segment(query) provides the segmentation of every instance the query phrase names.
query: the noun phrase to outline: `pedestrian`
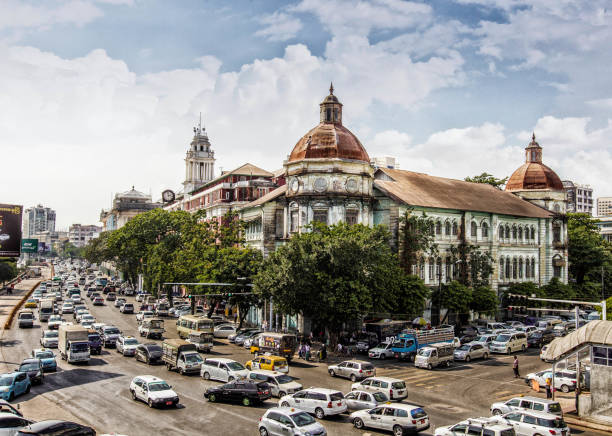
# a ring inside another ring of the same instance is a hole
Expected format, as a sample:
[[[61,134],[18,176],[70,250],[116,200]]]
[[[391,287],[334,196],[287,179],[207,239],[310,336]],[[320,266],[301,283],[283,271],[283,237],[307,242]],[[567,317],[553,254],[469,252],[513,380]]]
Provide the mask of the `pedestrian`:
[[[304,347],[303,343],[300,343],[300,345],[298,351],[298,356],[301,360],[303,357],[303,351]]]
[[[520,376],[519,371],[519,367],[518,356],[514,356],[513,366],[514,376],[515,378],[519,378]]]
[[[326,346],[324,343],[323,345],[320,352],[320,360],[326,360],[327,354]]]
[[[340,355],[342,355],[342,345],[343,344],[339,343],[337,345],[337,353]]]
[[[547,399],[551,399],[552,397],[552,382],[551,377],[547,377],[546,380],[546,393]]]
[[[311,349],[310,350],[310,345],[306,344],[305,347],[305,360],[308,361],[309,361],[310,357],[310,353]]]

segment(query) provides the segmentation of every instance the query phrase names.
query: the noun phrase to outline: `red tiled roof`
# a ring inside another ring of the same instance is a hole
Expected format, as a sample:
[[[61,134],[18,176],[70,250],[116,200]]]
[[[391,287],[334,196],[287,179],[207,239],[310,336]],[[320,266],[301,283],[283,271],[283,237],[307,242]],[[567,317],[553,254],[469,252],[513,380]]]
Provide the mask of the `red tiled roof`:
[[[550,189],[559,191],[563,191],[563,184],[561,180],[555,172],[544,164],[536,162],[528,162],[519,167],[511,176],[506,185],[505,191],[538,189]]]
[[[369,157],[365,149],[356,136],[346,128],[340,124],[326,123],[320,123],[303,136],[297,143],[293,149],[289,158],[289,162],[312,158],[335,158],[359,160],[369,162]]]

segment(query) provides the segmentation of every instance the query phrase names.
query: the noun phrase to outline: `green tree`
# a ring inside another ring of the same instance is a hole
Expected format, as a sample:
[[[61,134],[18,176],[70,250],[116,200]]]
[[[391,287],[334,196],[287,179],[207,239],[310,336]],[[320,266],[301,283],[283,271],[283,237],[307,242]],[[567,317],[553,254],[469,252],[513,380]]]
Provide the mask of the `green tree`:
[[[0,281],[3,287],[5,282],[14,279],[18,274],[18,270],[13,259],[7,258],[0,258]]]
[[[400,217],[398,252],[401,266],[407,274],[410,274],[413,266],[417,264],[417,256],[424,255],[428,257],[437,255],[437,246],[434,242],[435,238],[435,224],[432,218],[426,216],[424,212],[420,215],[414,214],[412,210],[406,210],[404,214]]]
[[[371,228],[361,225],[352,226],[342,223],[328,227],[315,223],[308,232],[294,235],[286,245],[280,247],[265,260],[261,269],[254,279],[255,289],[266,299],[271,297],[277,309],[284,313],[292,315],[301,314],[329,331],[331,343],[335,345],[343,326],[361,317],[372,310],[390,312],[396,308],[396,299],[413,281],[407,281],[397,257],[391,250],[389,244],[390,234],[384,227],[378,226]],[[420,307],[419,297],[415,295],[412,305]]]
[[[472,292],[472,299],[470,305],[470,309],[481,314],[485,314],[494,315],[497,311],[499,302],[496,293],[490,287],[481,285],[474,288]]]
[[[488,173],[484,172],[482,174],[472,177],[466,177],[464,180],[468,182],[488,184],[493,186],[501,190],[503,189],[508,180],[508,177],[503,178],[499,179]]]
[[[601,268],[610,265],[610,245],[604,241],[598,231],[596,224],[596,220],[587,214],[578,213],[574,214],[568,214],[568,246],[569,270],[572,277],[579,286],[584,283],[590,273],[595,276],[600,276]]]
[[[466,320],[469,314],[470,307],[473,298],[472,293],[472,289],[456,280],[450,282],[434,288],[431,295],[432,302],[440,307],[447,308],[449,312],[451,312],[459,316],[461,320]],[[448,313],[442,321],[442,324],[447,319]]]

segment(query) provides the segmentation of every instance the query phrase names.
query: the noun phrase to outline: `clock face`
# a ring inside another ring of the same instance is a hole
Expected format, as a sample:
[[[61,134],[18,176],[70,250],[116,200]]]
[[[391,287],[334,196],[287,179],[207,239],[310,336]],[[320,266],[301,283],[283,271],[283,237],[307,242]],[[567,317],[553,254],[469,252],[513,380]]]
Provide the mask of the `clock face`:
[[[296,192],[298,191],[299,187],[299,182],[297,179],[293,179],[291,182],[290,187],[291,191]]]
[[[170,190],[164,190],[162,194],[162,199],[167,202],[170,202],[174,200],[175,198],[175,194]]]
[[[315,180],[314,185],[314,190],[317,192],[324,192],[327,188],[327,184],[328,184],[326,179],[322,177],[320,177]]]

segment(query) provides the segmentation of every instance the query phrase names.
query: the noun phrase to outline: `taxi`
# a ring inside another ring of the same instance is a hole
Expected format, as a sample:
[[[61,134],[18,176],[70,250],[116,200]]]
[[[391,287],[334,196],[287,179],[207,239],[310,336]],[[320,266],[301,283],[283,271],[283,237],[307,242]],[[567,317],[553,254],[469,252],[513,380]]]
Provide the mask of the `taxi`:
[[[37,302],[35,299],[31,298],[32,299],[28,299],[24,306],[26,308],[36,308],[37,306]]]
[[[246,368],[250,370],[265,370],[276,371],[284,373],[288,373],[289,371],[288,362],[284,357],[271,355],[272,356],[261,355],[245,363]]]

